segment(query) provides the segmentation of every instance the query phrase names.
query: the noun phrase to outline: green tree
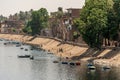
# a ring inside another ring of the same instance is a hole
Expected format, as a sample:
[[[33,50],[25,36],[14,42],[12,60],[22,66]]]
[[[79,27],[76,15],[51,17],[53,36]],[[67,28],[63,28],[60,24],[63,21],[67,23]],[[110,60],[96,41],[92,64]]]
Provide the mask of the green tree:
[[[115,11],[116,19],[116,24],[115,28],[114,32],[115,31],[114,35],[114,39],[115,37],[117,40],[120,35],[117,34],[120,33],[120,0],[112,0],[114,1],[113,10]],[[120,42],[120,39],[119,40]]]
[[[19,19],[23,21],[25,21],[25,13],[22,11],[19,12],[19,16],[20,18]]]
[[[32,13],[32,17],[31,15],[32,19],[29,24],[32,30],[32,35],[39,34],[39,27],[40,23],[39,20],[39,16],[38,11],[33,11]]]
[[[27,25],[27,29],[31,31],[32,31],[32,35],[40,34],[40,32],[42,29],[47,27],[48,25],[48,16],[49,18],[47,10],[45,8],[41,8],[41,9],[36,11],[32,11],[31,20],[32,21],[29,21]],[[30,29],[31,29],[32,30],[30,30]]]
[[[80,33],[81,33],[84,40],[90,47],[95,47],[100,48],[102,44],[103,37],[102,36],[102,31],[106,26],[107,28],[107,1],[105,0],[87,0],[84,7],[83,8],[81,14],[80,12],[81,17],[80,15],[80,20],[75,21],[78,22],[74,25],[77,25],[80,31]]]
[[[57,19],[59,19],[60,20],[63,16],[63,11],[62,7],[58,7],[57,16],[56,15]]]
[[[114,2],[113,8],[118,18],[116,19],[120,20],[120,0],[113,0]]]
[[[102,32],[103,37],[105,38],[105,45],[109,46],[108,45],[110,46],[110,40],[115,40],[115,36],[117,35],[116,32],[117,34],[116,29],[116,25],[117,27],[116,21],[117,21],[115,13],[113,9],[111,9],[108,11],[107,18],[108,18],[107,27],[104,28]],[[106,40],[108,40],[108,44],[106,43],[107,41]]]
[[[23,32],[29,34],[33,33],[32,32],[31,26],[30,25],[30,21],[29,21],[26,26],[26,27],[23,28]]]
[[[42,29],[47,27],[48,25],[48,18],[49,18],[47,10],[45,8],[41,8],[39,11],[38,9],[39,19],[40,24],[39,27],[40,25],[39,30],[43,30]]]
[[[111,5],[107,5],[112,7],[108,7],[107,13],[108,12],[107,16],[108,20],[107,27],[103,29],[103,35],[106,41],[107,40],[108,40],[108,44],[105,43],[105,45],[110,45],[110,41],[112,40],[113,42],[114,40],[117,41],[119,36],[118,34],[119,32],[119,28],[120,16],[120,11],[119,13],[120,8],[119,10],[120,5],[119,7],[120,0],[113,0],[114,2],[113,4],[113,2],[109,0],[109,3],[107,3]]]
[[[3,15],[0,15],[0,22],[2,22],[8,19],[6,18],[8,17],[4,17]]]

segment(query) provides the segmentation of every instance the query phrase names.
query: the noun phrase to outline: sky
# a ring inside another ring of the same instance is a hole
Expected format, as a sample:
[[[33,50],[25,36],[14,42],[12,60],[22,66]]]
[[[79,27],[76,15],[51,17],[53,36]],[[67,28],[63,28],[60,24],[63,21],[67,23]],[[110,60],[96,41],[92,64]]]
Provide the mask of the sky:
[[[0,0],[0,15],[6,16],[7,18],[10,14],[14,15],[12,14],[19,13],[19,11],[29,11],[30,9],[37,10],[41,8],[45,8],[49,11],[47,12],[52,12],[57,11],[58,7],[63,7],[63,10],[66,10],[68,8],[82,8],[85,2],[85,0]]]

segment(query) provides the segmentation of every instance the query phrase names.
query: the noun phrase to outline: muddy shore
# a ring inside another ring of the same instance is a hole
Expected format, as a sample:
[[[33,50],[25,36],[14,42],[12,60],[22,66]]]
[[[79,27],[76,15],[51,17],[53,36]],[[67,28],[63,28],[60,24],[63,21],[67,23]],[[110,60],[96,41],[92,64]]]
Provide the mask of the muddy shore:
[[[41,47],[41,48],[46,50],[47,51],[51,52],[58,56],[65,58],[67,57],[70,58],[81,60],[85,60],[85,61],[89,59],[93,59],[93,61],[95,64],[102,65],[116,66],[116,67],[120,66],[120,47],[111,47],[103,48],[102,50],[98,50],[92,49],[83,44],[79,44],[68,42],[64,42],[61,40],[54,38],[40,37],[36,37],[24,35],[7,34],[0,34],[0,38],[8,39],[10,40],[14,40],[29,44],[36,45],[39,47]]]

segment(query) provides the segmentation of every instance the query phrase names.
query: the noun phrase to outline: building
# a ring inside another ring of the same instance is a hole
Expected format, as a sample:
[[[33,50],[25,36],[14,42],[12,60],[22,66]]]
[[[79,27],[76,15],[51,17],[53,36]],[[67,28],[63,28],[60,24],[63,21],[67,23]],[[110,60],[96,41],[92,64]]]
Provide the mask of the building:
[[[22,21],[11,20],[7,20],[3,22],[1,22],[0,31],[2,33],[14,33],[18,34],[22,32],[22,30],[23,26],[24,26]]]
[[[71,41],[73,41],[73,37],[74,39],[73,35],[75,31],[78,32],[79,32],[76,27],[73,26],[73,20],[80,17],[80,13],[81,9],[77,8],[70,8],[65,10],[67,10],[67,12],[64,12],[62,18],[58,20],[58,18],[57,20],[55,16],[57,15],[57,12],[52,12],[51,17],[49,21],[51,25],[50,25],[52,29],[53,36],[56,37],[60,38],[64,40]]]
[[[75,8],[69,8],[68,7],[67,12],[63,19],[64,23],[64,27],[65,26],[67,30],[66,35],[66,40],[72,41],[73,39],[74,41],[74,34],[75,32],[79,33],[78,29],[74,26],[73,25],[73,20],[80,17],[80,13],[81,9]]]

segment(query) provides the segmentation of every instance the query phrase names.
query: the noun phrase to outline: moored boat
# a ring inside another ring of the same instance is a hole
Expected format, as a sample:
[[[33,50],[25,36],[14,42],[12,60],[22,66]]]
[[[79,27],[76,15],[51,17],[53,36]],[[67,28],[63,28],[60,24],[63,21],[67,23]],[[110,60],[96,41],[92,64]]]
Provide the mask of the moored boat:
[[[18,55],[18,58],[30,58],[30,55]]]

